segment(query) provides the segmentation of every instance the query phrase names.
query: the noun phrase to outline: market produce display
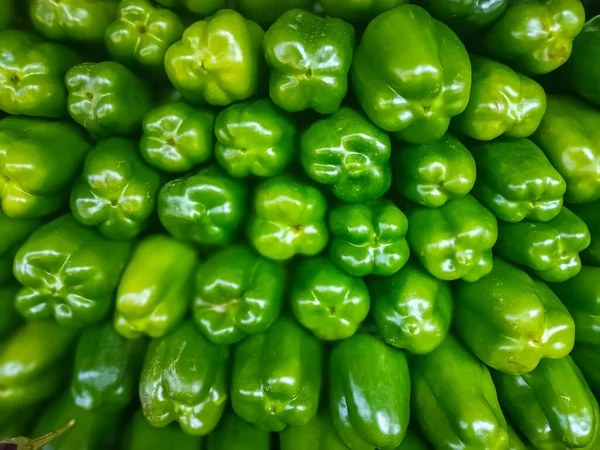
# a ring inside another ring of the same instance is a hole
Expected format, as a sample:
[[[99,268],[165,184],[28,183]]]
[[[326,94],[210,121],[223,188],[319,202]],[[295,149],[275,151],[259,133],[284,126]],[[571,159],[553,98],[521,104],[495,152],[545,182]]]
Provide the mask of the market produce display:
[[[526,450],[600,449],[600,0],[0,0],[0,450]]]

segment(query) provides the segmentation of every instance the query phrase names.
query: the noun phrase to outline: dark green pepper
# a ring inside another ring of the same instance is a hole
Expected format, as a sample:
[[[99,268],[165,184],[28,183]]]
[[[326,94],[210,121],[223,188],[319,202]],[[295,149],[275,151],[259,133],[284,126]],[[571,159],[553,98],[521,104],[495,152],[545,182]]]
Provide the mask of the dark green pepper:
[[[584,263],[595,266],[600,267],[600,199],[590,203],[577,205],[573,204],[568,207],[581,219],[585,222],[590,232],[591,242],[589,246],[579,254]]]
[[[16,14],[16,0],[5,0],[2,5],[2,9],[0,9],[0,30],[8,29],[12,26],[15,19]]]
[[[366,117],[349,107],[341,107],[333,115],[314,122],[301,136],[301,162],[306,172],[314,181],[331,187],[333,194],[342,201],[350,203],[358,203],[377,199],[387,192],[390,187],[392,178],[390,163],[391,145],[389,136],[370,122]]]
[[[0,236],[3,236],[0,240],[0,287],[3,287],[13,279],[13,263],[15,255],[22,244],[43,222],[36,219],[15,219],[8,217],[0,208]]]
[[[334,17],[338,17],[349,22],[367,23],[375,17],[382,13],[395,7],[408,2],[408,0],[353,0],[349,1],[345,0],[321,0],[319,4],[327,15]]]
[[[600,359],[598,358],[599,346],[595,345],[595,346],[579,344],[576,344],[573,349],[570,355],[583,374],[590,387],[594,392],[597,397],[600,396]]]
[[[526,445],[510,424],[511,423],[507,423],[508,429],[509,442],[508,445],[507,450],[527,450],[533,447]]]
[[[164,450],[170,448],[178,450],[200,450],[202,447],[202,438],[185,434],[177,425],[173,424],[160,428],[150,425],[144,416],[142,410],[138,410],[134,415],[124,434],[120,449],[123,450]]]
[[[4,339],[9,334],[17,327],[20,321],[20,316],[14,305],[14,299],[20,287],[18,283],[13,281],[8,283],[4,286],[0,287],[0,339]]]
[[[207,16],[215,13],[219,10],[225,8],[226,4],[226,0],[157,0],[157,3],[168,8],[177,9],[181,8],[186,11],[181,13],[182,15],[186,16],[188,12],[195,14],[193,15]]]
[[[299,8],[307,10],[311,9],[314,0],[236,0],[236,7],[244,16],[258,23],[263,27],[267,27],[277,20],[284,12],[295,8]]]
[[[483,28],[491,24],[499,18],[506,8],[509,0],[418,0],[414,3],[420,4],[434,17],[450,26],[458,35],[466,35]]]
[[[212,433],[208,435],[206,442],[206,450],[269,450],[271,447],[270,433],[260,429],[248,423],[241,419],[231,410],[227,410],[219,423],[219,425]]]
[[[311,421],[304,425],[300,426],[292,426],[288,427],[279,434],[280,450],[349,450],[340,438],[334,426],[333,420],[329,408],[325,407],[321,407],[318,413]]]
[[[409,428],[405,437],[402,443],[394,450],[429,450],[432,448],[428,441],[427,441],[419,434],[417,434],[413,429]],[[509,450],[515,450],[513,449],[506,449]]]

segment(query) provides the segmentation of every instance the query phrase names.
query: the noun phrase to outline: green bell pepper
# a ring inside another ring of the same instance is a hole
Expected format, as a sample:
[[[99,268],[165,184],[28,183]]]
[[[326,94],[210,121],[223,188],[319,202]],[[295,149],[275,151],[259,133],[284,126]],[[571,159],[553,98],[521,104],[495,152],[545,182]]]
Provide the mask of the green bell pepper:
[[[395,134],[399,139],[414,143],[424,143],[436,140],[443,136],[449,127],[450,118],[463,112],[468,104],[471,82],[471,69],[468,54],[460,39],[444,24],[434,19],[421,7],[414,5],[402,5],[379,15],[369,23],[355,54],[351,72],[354,92],[360,104],[374,124]]]
[[[8,217],[0,208],[0,236],[3,236],[0,240],[0,287],[7,285],[13,278],[13,263],[15,255],[22,244],[43,222],[36,219],[15,219]]]
[[[330,114],[338,110],[348,90],[348,75],[351,65],[354,48],[354,38],[355,34],[353,26],[337,18],[319,17],[312,13],[301,9],[291,9],[281,15],[265,34],[262,47],[269,70],[269,93],[273,102],[286,111],[295,112],[312,109],[321,114]]]
[[[459,35],[467,35],[486,27],[494,22],[500,17],[507,7],[510,0],[418,0],[414,2],[424,7],[432,16],[448,25]]]
[[[600,396],[600,360],[598,356],[599,347],[581,344],[576,344],[573,349],[570,355],[583,374],[590,387],[594,392],[597,397]]]
[[[587,204],[569,205],[569,207],[576,215],[586,223],[590,232],[591,240],[591,244],[584,250],[580,254],[582,261],[587,264],[600,267],[600,199]]]
[[[9,334],[20,324],[20,316],[14,305],[14,299],[21,286],[15,282],[11,282],[0,288],[0,339],[4,339]]]
[[[10,28],[15,20],[16,14],[17,14],[16,9],[16,0],[4,0],[2,7],[0,11],[0,30],[4,30]]]
[[[394,450],[429,450],[432,448],[428,441],[427,441],[419,434],[409,428],[405,437],[402,443]],[[506,449],[509,450],[514,450],[512,449]]]
[[[334,264],[329,258],[322,256],[305,259],[298,264],[292,278],[289,298],[294,316],[302,325],[308,329],[319,339],[327,341],[346,339],[353,335],[369,313],[370,303],[369,292],[365,283],[362,278],[349,275]]]
[[[63,80],[65,72],[79,62],[79,57],[71,50],[59,44],[47,42],[32,34],[16,30],[0,31],[0,40],[2,44],[2,51],[0,55],[0,110],[4,111],[9,114],[51,117],[61,117],[66,115],[67,93]]]
[[[204,102],[214,105],[225,106],[237,101],[246,99],[257,94],[263,63],[261,48],[264,31],[256,23],[246,19],[236,11],[225,9],[219,11],[213,16],[193,24],[185,30],[181,40],[174,43],[167,51],[165,57],[165,68],[170,81],[186,100],[193,102]]]
[[[508,434],[509,440],[507,450],[527,450],[533,448],[528,445],[526,445],[510,424],[511,423],[507,423],[508,429]]]
[[[213,112],[207,109],[193,107],[180,101],[160,105],[146,114],[143,121],[143,133],[140,143],[140,152],[147,163],[164,172],[177,173],[186,172],[211,158],[213,149],[213,126],[215,122],[215,116]]]
[[[40,402],[53,396],[68,378],[70,353],[75,336],[75,331],[47,321],[27,321],[7,338],[0,343],[0,383],[2,390],[0,397],[0,411],[6,411],[18,408],[31,407],[35,409]]]
[[[455,291],[456,300],[454,324],[458,334],[475,355],[490,367],[506,373],[517,374],[530,372],[537,366],[542,358],[560,358],[568,354],[573,347],[575,335],[574,321],[568,311],[551,289],[541,281],[532,278],[525,272],[496,256],[492,271],[485,277],[474,283],[458,282]]]
[[[407,233],[407,240],[412,251],[428,271],[434,276],[442,280],[452,280],[461,279],[471,282],[477,281],[492,270],[492,248],[496,242],[498,233],[498,224],[493,214],[483,206],[469,193],[468,195],[448,201],[441,207],[433,209],[417,205],[409,205],[405,208],[410,226]]]
[[[368,286],[373,300],[372,315],[378,330],[385,342],[397,348],[405,349],[414,354],[425,354],[431,352],[445,339],[450,327],[453,307],[451,290],[448,283],[432,276],[417,263],[409,262],[402,270],[388,277],[373,277],[368,280]]]
[[[54,213],[68,202],[69,188],[79,172],[90,147],[82,130],[70,123],[10,116],[0,121],[0,175],[1,208],[6,215],[12,218],[39,218]]]
[[[456,132],[481,141],[489,141],[501,136],[516,138],[524,138],[533,134],[538,127],[544,115],[546,108],[546,95],[544,89],[535,81],[514,71],[510,67],[485,57],[477,56],[471,56],[472,76],[472,85],[471,94],[468,105],[464,112],[456,117],[453,122]]]
[[[217,344],[235,344],[247,336],[265,332],[278,318],[282,307],[286,277],[286,272],[282,265],[257,255],[246,245],[231,246],[212,254],[206,262],[201,265],[197,273],[194,306],[194,318],[197,325],[209,340]]]
[[[538,129],[531,138],[544,152],[552,164],[565,179],[567,183],[567,189],[564,200],[571,203],[588,203],[600,198],[600,130],[600,110],[580,99],[566,96],[548,95],[547,101],[548,105],[546,113]]]
[[[79,339],[75,353],[73,375],[70,389],[73,400],[78,407],[87,410],[107,410],[116,411],[126,408],[137,395],[137,383],[146,344],[144,340],[128,340],[117,333],[109,321],[95,326],[86,328]]]
[[[212,344],[199,332],[194,324],[188,320],[170,334],[151,341],[141,374],[140,387],[140,398],[144,415],[151,425],[157,427],[164,427],[172,422],[177,421],[185,433],[194,436],[206,435],[216,427],[227,404],[228,392],[228,365],[229,351],[227,347]]]
[[[134,415],[124,434],[121,444],[120,450],[164,450],[170,448],[178,450],[198,450],[202,448],[202,438],[185,434],[177,425],[173,424],[160,428],[155,427],[149,424],[145,418],[142,411],[138,410]]]
[[[53,319],[63,326],[74,328],[81,328],[99,321],[106,316],[112,306],[114,293],[122,271],[129,256],[131,244],[127,242],[108,241],[96,231],[80,224],[68,213],[37,229],[20,248],[16,255],[14,265],[14,275],[23,286],[15,298],[16,307],[26,319],[37,320]]]
[[[426,355],[416,357],[411,360],[410,371],[412,384],[411,401],[411,415],[428,440],[438,449],[471,449],[506,450],[509,438],[506,421],[501,410],[495,388],[488,368],[463,347],[455,337],[449,335],[434,351]]]
[[[580,371],[569,356],[558,359],[541,361],[537,368],[527,374],[515,375],[493,372],[493,377],[502,408],[535,448],[543,449],[576,448],[597,449],[600,443],[597,439],[600,417],[598,404]]]
[[[277,107],[270,99],[260,99],[251,101],[233,104],[221,112],[217,117],[214,130],[217,140],[215,148],[215,155],[218,162],[232,177],[241,178],[252,175],[262,177],[272,177],[282,172],[290,163],[294,154],[296,142],[296,127],[292,117]]]
[[[180,13],[183,15],[188,15],[185,13],[190,12],[195,15],[206,16],[216,13],[219,10],[225,8],[226,4],[226,0],[156,0],[158,4],[170,8],[186,10]]]
[[[196,249],[185,243],[161,234],[148,236],[141,241],[134,251],[123,273],[117,290],[114,326],[119,333],[127,338],[133,339],[146,335],[156,338],[170,333],[179,323],[188,311],[193,291],[193,279],[197,265]]]
[[[126,67],[114,61],[105,61],[98,63],[84,63],[71,68],[66,72],[65,81],[68,91],[67,106],[72,119],[84,127],[92,135],[99,138],[120,135],[136,135],[145,115],[151,109],[151,101],[150,94],[140,80]]]
[[[248,228],[249,240],[259,253],[268,258],[278,260],[286,260],[297,254],[312,256],[321,252],[327,244],[329,237],[326,221],[326,199],[317,188],[288,174],[283,174],[260,183],[255,190],[253,204],[254,210],[249,222]]]
[[[346,445],[352,449],[371,450],[378,448],[387,450],[396,448],[403,440],[406,434],[409,420],[409,404],[411,384],[407,359],[403,352],[388,346],[375,337],[364,334],[357,334],[352,337],[342,341],[332,350],[329,362],[329,398],[335,427],[339,435]]]
[[[240,418],[266,431],[282,431],[289,425],[297,426],[304,425],[311,421],[317,412],[322,381],[323,350],[320,342],[290,318],[283,316],[264,333],[249,336],[236,346],[232,377],[231,398],[233,409]]]
[[[321,0],[319,3],[326,14],[333,17],[338,17],[349,22],[367,23],[380,14],[397,6],[407,3],[410,0],[353,0],[349,1],[345,0]]]
[[[158,199],[158,214],[161,223],[174,237],[194,243],[205,245],[224,245],[230,243],[238,229],[242,224],[246,207],[247,187],[244,183],[230,178],[215,166],[210,166],[194,174],[170,181],[161,188]]]
[[[244,17],[254,21],[266,28],[278,19],[284,13],[289,10],[296,8],[300,9],[311,10],[313,4],[315,0],[236,0],[236,7]]]
[[[517,223],[500,222],[497,244],[494,248],[495,253],[517,264],[525,266],[544,281],[559,283],[563,282],[577,275],[581,268],[581,261],[578,253],[588,247],[590,243],[590,236],[589,231],[585,223],[564,206],[554,219],[544,223],[527,220]]]
[[[118,4],[117,19],[107,27],[104,36],[105,44],[112,59],[127,65],[139,65],[153,69],[164,69],[164,57],[168,47],[181,38],[184,30],[184,26],[177,14],[167,9],[156,7],[148,0],[123,0]]]
[[[477,179],[472,194],[503,221],[514,223],[526,220],[546,222],[555,218],[562,209],[563,199],[567,186],[564,179],[550,163],[540,148],[528,139],[504,139],[500,138],[490,142],[470,144],[470,149],[477,166]]]
[[[404,144],[395,149],[392,158],[393,183],[396,189],[404,196],[415,203],[432,208],[442,207],[447,201],[465,196],[470,192],[474,185],[476,178],[476,170],[475,161],[465,146],[454,136],[447,134],[438,140],[424,144]]]
[[[340,438],[335,428],[330,410],[326,407],[321,407],[316,415],[311,421],[304,425],[300,426],[292,426],[288,427],[279,434],[280,450],[348,450],[348,448]]]
[[[307,174],[316,182],[331,187],[333,194],[343,202],[358,203],[377,199],[389,190],[392,178],[390,161],[391,145],[389,136],[374,125],[360,113],[348,107],[342,107],[332,115],[314,122],[301,136],[301,162]]]
[[[227,410],[220,422],[218,427],[207,437],[206,446],[206,450],[269,450],[271,447],[270,433],[260,429],[242,420],[231,410]]]
[[[365,276],[370,275],[387,276],[395,273],[402,268],[409,258],[410,251],[405,237],[409,226],[407,218],[401,210],[388,199],[382,198],[368,203],[351,205],[338,205],[331,209],[329,217],[329,225],[332,235],[332,240],[330,248],[330,257],[341,269],[354,276]]]
[[[57,41],[71,41],[75,42],[101,44],[105,30],[115,19],[119,0],[30,0],[29,5],[29,13],[31,22],[39,34],[49,39]]]
[[[133,238],[143,231],[154,210],[161,182],[159,173],[145,164],[137,150],[137,142],[129,139],[115,137],[99,141],[87,155],[82,175],[73,186],[70,198],[71,210],[75,219],[83,225],[97,227],[106,238],[114,240],[127,240]]]

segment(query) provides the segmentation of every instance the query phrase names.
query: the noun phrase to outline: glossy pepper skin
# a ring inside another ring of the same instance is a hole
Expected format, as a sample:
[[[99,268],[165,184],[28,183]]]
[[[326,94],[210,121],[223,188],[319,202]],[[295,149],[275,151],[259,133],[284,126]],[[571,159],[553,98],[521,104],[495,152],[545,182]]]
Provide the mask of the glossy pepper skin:
[[[394,449],[402,442],[406,434],[409,418],[409,409],[411,384],[406,356],[400,351],[388,346],[375,337],[364,334],[357,334],[350,338],[342,341],[332,350],[329,362],[329,400],[335,427],[340,437],[350,449],[373,450],[377,448]]]
[[[196,15],[207,16],[215,13],[219,10],[225,8],[226,2],[225,0],[157,0],[157,3],[168,8],[175,9],[183,9]]]
[[[388,134],[375,126],[360,113],[349,107],[342,107],[332,115],[314,122],[301,136],[301,162],[308,176],[318,183],[328,186],[337,198],[346,203],[359,203],[377,199],[389,190],[392,178],[390,165],[391,143]]]
[[[12,281],[3,286],[0,287],[0,339],[4,339],[8,335],[19,325],[21,317],[14,305],[14,298],[21,286],[16,282]]]
[[[422,432],[435,448],[505,450],[509,439],[506,421],[500,408],[496,391],[488,368],[464,348],[455,337],[449,335],[432,353],[412,358],[410,368],[412,384],[411,401],[411,419],[415,420]]]
[[[264,333],[249,336],[236,346],[232,375],[231,398],[233,409],[240,418],[266,431],[283,431],[288,425],[297,426],[304,425],[311,421],[317,413],[322,381],[323,350],[319,341],[292,319],[284,316]]]
[[[360,104],[373,123],[387,131],[394,132],[397,138],[413,143],[425,143],[441,138],[448,129],[450,118],[463,112],[468,102],[471,83],[471,67],[465,47],[456,35],[444,24],[434,19],[421,7],[414,5],[401,5],[378,16],[369,23],[355,54],[351,72],[353,89]],[[427,71],[420,70],[425,66],[429,67]]]
[[[465,111],[454,119],[453,124],[456,132],[481,141],[489,141],[501,136],[516,138],[524,138],[530,136],[538,128],[546,109],[546,95],[544,89],[535,81],[514,71],[508,66],[485,57],[471,55],[472,85],[470,100]]]
[[[173,333],[151,341],[141,374],[140,387],[140,397],[144,416],[154,427],[164,427],[176,420],[185,433],[194,436],[206,435],[216,427],[226,406],[228,395],[227,371],[229,351],[227,347],[211,344],[200,332],[189,319],[178,327]]]
[[[129,255],[131,245],[127,242],[110,241],[104,238],[96,231],[80,224],[69,213],[44,225],[33,233],[17,252],[14,263],[14,275],[23,286],[15,298],[16,307],[27,320],[41,320],[54,319],[61,325],[72,328],[81,328],[98,321],[105,317],[112,305],[114,292]]]
[[[207,437],[205,449],[208,450],[269,450],[271,447],[270,433],[260,429],[246,422],[237,416],[232,410],[228,409],[225,413],[220,422],[218,427]]]
[[[355,0],[351,1],[339,0],[321,0],[319,3],[327,15],[334,17],[338,17],[348,22],[355,23],[367,23],[375,17],[380,14],[397,6],[407,3],[409,0]]]
[[[76,220],[86,226],[97,227],[106,238],[114,240],[125,240],[133,238],[143,231],[154,210],[161,182],[159,173],[145,164],[138,152],[137,143],[133,140],[115,137],[99,141],[87,155],[81,177],[77,180],[72,189],[70,199],[71,210]]]
[[[584,221],[590,231],[591,241],[590,245],[579,254],[584,264],[600,267],[600,199],[590,203],[575,205],[569,205],[569,207],[578,217]]]
[[[594,443],[598,444],[597,435],[600,416],[597,402],[578,368],[569,356],[558,359],[551,359],[542,360],[537,368],[527,374],[513,375],[493,372],[493,376],[502,408],[535,448],[597,448]]]
[[[505,10],[510,0],[459,0],[455,1],[441,0],[417,0],[416,3],[422,6],[435,18],[447,24],[459,35],[468,35],[491,24],[497,20]]]
[[[498,229],[497,221],[492,213],[483,206],[470,194],[447,202],[441,207],[434,209],[416,205],[407,205],[405,209],[410,224],[407,235],[407,240],[411,249],[429,273],[442,280],[452,280],[461,279],[471,282],[477,281],[491,271],[493,265],[491,249],[497,241]]]
[[[502,16],[489,27],[479,38],[486,53],[491,57],[505,62],[526,75],[536,75],[548,73],[556,69],[566,62],[571,53],[574,38],[581,32],[585,19],[584,8],[579,0],[527,0],[519,2],[508,2],[508,6]]]
[[[104,36],[105,44],[112,59],[130,66],[139,66],[162,70],[164,66],[164,56],[169,46],[182,37],[184,26],[178,15],[168,9],[155,7],[149,0],[124,0],[119,3],[116,20],[107,27]]]
[[[499,257],[495,257],[494,266],[489,275],[474,283],[458,282],[455,291],[456,298],[454,323],[460,337],[475,355],[490,367],[506,373],[519,374],[530,372],[536,367],[542,358],[561,358],[569,353],[573,347],[575,332],[573,319],[566,308],[548,286],[541,281],[532,278],[525,272]]]
[[[296,8],[307,10],[311,10],[314,0],[237,0],[236,7],[243,16],[258,23],[265,29],[279,18],[284,13],[289,10]]]
[[[164,227],[176,238],[197,244],[206,245],[224,245],[230,243],[243,220],[246,206],[247,188],[245,184],[231,178],[214,166],[209,166],[194,174],[170,181],[161,188],[158,200],[158,212],[159,218]]]
[[[372,315],[378,330],[385,342],[395,347],[406,350],[413,354],[425,354],[431,352],[446,338],[451,322],[453,307],[452,295],[449,284],[432,276],[416,262],[410,262],[398,272],[388,277],[373,277],[368,280],[369,291],[373,302]]]
[[[322,193],[315,187],[288,174],[283,174],[264,181],[257,186],[254,194],[253,213],[249,221],[248,232],[250,242],[261,255],[274,260],[286,260],[297,254],[313,256],[321,252],[327,244],[329,237],[326,221],[326,200]]]
[[[263,42],[263,51],[269,70],[269,91],[271,99],[280,107],[289,112],[295,112],[312,109],[321,114],[330,114],[338,110],[348,90],[348,75],[351,65],[354,48],[354,30],[353,26],[337,18],[323,18],[302,9],[291,9],[280,16],[277,20],[266,32]]]
[[[67,111],[66,107],[67,93],[63,80],[65,72],[79,62],[79,57],[71,50],[59,44],[47,42],[32,34],[16,30],[0,31],[0,39],[3,49],[0,55],[0,109],[8,114],[37,116],[58,118],[66,115]]]
[[[233,178],[244,178],[249,176],[266,177],[272,177],[282,172],[290,163],[294,155],[296,144],[296,126],[291,116],[279,108],[270,99],[259,99],[234,104],[228,107],[217,116],[214,129],[216,137],[215,155],[218,162]]]
[[[165,57],[165,68],[170,81],[186,100],[195,103],[208,103],[212,105],[226,106],[236,101],[243,100],[253,96],[258,92],[260,73],[262,69],[261,43],[265,32],[256,23],[246,19],[236,11],[225,9],[219,11],[213,16],[193,24],[185,30],[181,40],[174,43],[167,51]]]
[[[98,138],[112,136],[125,136],[137,134],[144,116],[151,109],[151,101],[150,94],[140,80],[128,69],[119,63],[112,61],[106,61],[98,63],[83,63],[68,70],[65,77],[65,82],[68,92],[67,105],[71,118],[82,126],[92,135]]]
[[[292,426],[288,427],[279,434],[280,450],[348,450],[348,448],[340,438],[335,428],[329,407],[321,406],[317,414],[311,421],[304,425],[300,426]]]
[[[114,320],[114,328],[126,338],[135,339],[145,335],[155,338],[166,335],[176,327],[189,309],[193,291],[193,279],[197,265],[196,251],[192,246],[162,234],[156,234],[143,239],[135,249],[124,271],[119,284],[116,297],[116,310]]]
[[[595,345],[576,344],[569,356],[572,358],[583,374],[590,387],[597,397],[600,393],[600,360],[597,358],[599,346]]]
[[[215,114],[207,109],[194,107],[184,102],[178,101],[159,106],[147,113],[143,121],[143,134],[140,140],[140,151],[145,161],[155,168],[167,173],[180,173],[189,171],[199,164],[209,160],[213,152],[213,127],[215,120]]]
[[[145,418],[141,409],[135,413],[126,430],[125,430],[120,449],[125,450],[163,450],[167,448],[171,448],[179,450],[200,450],[202,443],[202,438],[185,434],[176,424],[172,424],[165,427],[159,428],[152,426]]]
[[[146,344],[143,340],[128,340],[117,333],[109,321],[95,326],[86,328],[80,336],[75,353],[73,375],[70,389],[73,400],[78,407],[87,410],[107,410],[118,411],[128,406],[137,395],[137,383]]]
[[[547,101],[548,105],[546,113],[538,129],[531,138],[544,152],[551,163],[565,179],[567,183],[567,189],[564,201],[572,203],[588,203],[600,198],[600,126],[600,110],[578,98],[566,96],[548,95]]]
[[[494,247],[495,253],[515,263],[526,267],[543,280],[554,283],[561,283],[571,278],[579,273],[581,266],[579,253],[590,245],[590,236],[589,231],[585,223],[564,206],[554,219],[544,223],[527,220],[517,223],[499,222],[498,244]]]
[[[0,178],[1,208],[8,217],[18,219],[42,218],[56,211],[68,201],[68,190],[80,170],[89,148],[86,137],[82,130],[70,123],[10,116],[0,120]]]
[[[2,238],[0,241],[0,287],[6,286],[13,278],[13,263],[15,255],[22,244],[43,222],[37,219],[15,219],[8,217],[0,208],[0,235]]]
[[[553,219],[560,213],[563,203],[563,199],[567,186],[564,179],[550,163],[540,148],[528,139],[512,139],[501,138],[485,143],[471,143],[470,149],[477,166],[477,179],[472,194],[501,220],[513,223],[527,219],[538,222],[547,222]]]
[[[427,207],[434,208],[443,206],[447,201],[465,196],[470,192],[474,185],[476,177],[476,170],[475,161],[467,149],[457,138],[450,134],[446,134],[438,140],[424,144],[403,144],[393,151],[392,162],[393,181],[396,189],[404,196],[414,202]]]
[[[228,247],[213,254],[200,267],[196,275],[194,304],[193,309],[195,322],[208,339],[217,344],[234,344],[249,335],[265,332],[278,318],[282,307],[286,277],[286,272],[283,266],[258,255],[246,245],[241,244]]]
[[[387,276],[395,273],[402,268],[409,258],[410,251],[406,239],[406,235],[408,228],[408,220],[402,211],[388,199],[382,198],[367,203],[348,205],[341,204],[331,208],[329,216],[329,228],[332,234],[330,253],[331,260],[347,273],[354,276],[363,276],[372,275]]]

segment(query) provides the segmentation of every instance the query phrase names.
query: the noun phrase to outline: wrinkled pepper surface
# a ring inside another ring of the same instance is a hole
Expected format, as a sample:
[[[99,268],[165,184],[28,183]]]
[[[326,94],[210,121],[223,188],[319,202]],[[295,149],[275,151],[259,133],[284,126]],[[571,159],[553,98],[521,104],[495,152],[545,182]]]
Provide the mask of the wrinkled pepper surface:
[[[202,448],[202,438],[185,434],[176,424],[172,424],[159,428],[153,426],[146,420],[141,409],[134,414],[124,433],[120,448],[123,450],[163,450],[169,448],[180,450],[198,450]]]
[[[228,409],[225,413],[216,429],[212,433],[208,435],[205,446],[206,450],[270,450],[271,444],[270,433],[260,429],[246,422],[237,416],[233,411]]]

